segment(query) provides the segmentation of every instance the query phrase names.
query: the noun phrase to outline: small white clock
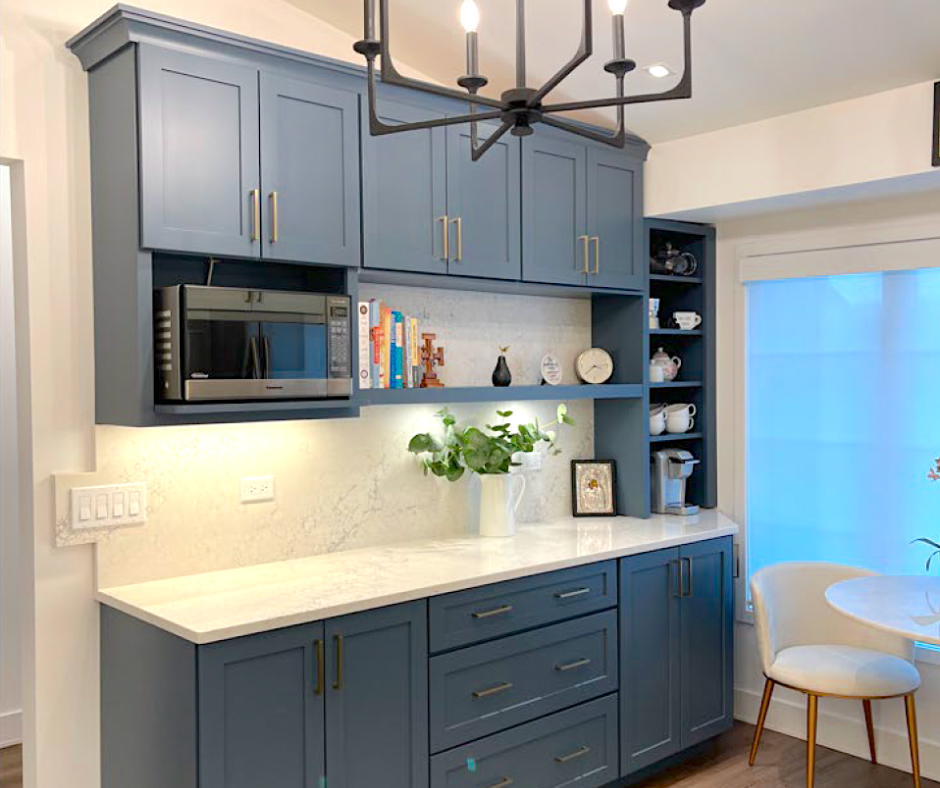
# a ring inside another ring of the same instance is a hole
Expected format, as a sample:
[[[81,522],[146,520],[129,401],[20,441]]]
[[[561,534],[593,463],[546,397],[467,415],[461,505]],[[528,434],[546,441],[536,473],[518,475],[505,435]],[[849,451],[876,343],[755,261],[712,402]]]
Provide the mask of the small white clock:
[[[601,348],[589,348],[581,353],[576,360],[575,367],[577,376],[583,383],[594,384],[606,383],[612,376],[614,369],[613,359],[607,351]]]

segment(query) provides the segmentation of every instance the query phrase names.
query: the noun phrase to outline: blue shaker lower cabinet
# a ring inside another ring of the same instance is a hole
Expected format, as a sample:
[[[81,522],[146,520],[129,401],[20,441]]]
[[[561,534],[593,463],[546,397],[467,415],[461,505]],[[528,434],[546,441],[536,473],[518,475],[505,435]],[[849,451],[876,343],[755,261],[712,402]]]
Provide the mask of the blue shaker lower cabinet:
[[[727,537],[621,559],[620,572],[621,772],[628,775],[727,730],[733,723],[733,621],[732,538]]]

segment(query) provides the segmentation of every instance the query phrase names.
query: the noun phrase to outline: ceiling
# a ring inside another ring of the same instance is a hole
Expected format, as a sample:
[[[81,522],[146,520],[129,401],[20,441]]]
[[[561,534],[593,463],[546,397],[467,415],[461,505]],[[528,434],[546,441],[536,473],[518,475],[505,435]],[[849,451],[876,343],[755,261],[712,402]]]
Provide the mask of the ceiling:
[[[628,127],[653,144],[929,80],[940,77],[940,2],[936,0],[709,0],[693,17],[694,96],[691,100],[628,107]],[[463,31],[458,22],[459,0],[390,0],[392,54],[396,60],[449,85],[465,71]],[[581,3],[577,0],[530,0],[527,7],[528,65],[531,86],[541,83],[571,57],[579,44]],[[663,62],[678,71],[681,67],[681,15],[667,7],[666,0],[630,0],[626,16],[627,55],[643,66]],[[482,15],[479,30],[481,69],[492,80],[485,93],[495,96],[511,84],[514,73],[514,0],[477,0]],[[601,67],[611,56],[610,14],[605,0],[594,0],[595,55],[551,94],[554,100],[576,100],[612,95],[613,79]],[[363,0],[286,0],[359,39],[362,34]],[[676,78],[655,79],[639,69],[627,78],[628,93],[667,89]],[[613,115],[597,115],[587,118],[599,122]]]

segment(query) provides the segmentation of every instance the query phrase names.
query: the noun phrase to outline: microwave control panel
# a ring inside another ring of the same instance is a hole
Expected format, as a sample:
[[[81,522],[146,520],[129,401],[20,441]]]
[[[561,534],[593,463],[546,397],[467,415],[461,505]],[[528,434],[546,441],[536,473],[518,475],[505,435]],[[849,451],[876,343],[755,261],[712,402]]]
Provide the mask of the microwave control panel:
[[[351,378],[351,300],[347,297],[327,297],[327,317],[329,337],[329,350],[330,378]]]

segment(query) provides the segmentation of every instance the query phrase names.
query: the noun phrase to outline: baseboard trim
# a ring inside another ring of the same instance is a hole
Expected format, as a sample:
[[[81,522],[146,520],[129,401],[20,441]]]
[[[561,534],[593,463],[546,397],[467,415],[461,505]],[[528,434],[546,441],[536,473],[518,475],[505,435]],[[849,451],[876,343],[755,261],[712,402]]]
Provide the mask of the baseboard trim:
[[[14,745],[22,743],[22,712],[18,710],[0,713],[0,748]]]
[[[817,744],[867,760],[869,756],[866,731],[860,703],[858,720],[827,711],[825,699],[820,702]],[[800,739],[806,740],[806,709],[805,702],[775,695],[767,717],[766,728]],[[910,753],[906,729],[900,731],[876,725],[876,744],[879,763],[906,772],[911,773]],[[940,780],[940,742],[927,736],[925,726],[921,723],[919,733],[920,756],[922,777]],[[761,693],[740,689],[735,689],[735,718],[755,725],[759,713]],[[900,704],[901,700],[893,701]]]

